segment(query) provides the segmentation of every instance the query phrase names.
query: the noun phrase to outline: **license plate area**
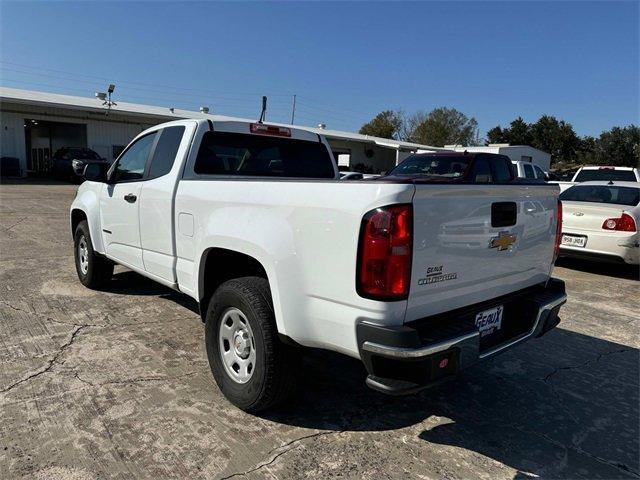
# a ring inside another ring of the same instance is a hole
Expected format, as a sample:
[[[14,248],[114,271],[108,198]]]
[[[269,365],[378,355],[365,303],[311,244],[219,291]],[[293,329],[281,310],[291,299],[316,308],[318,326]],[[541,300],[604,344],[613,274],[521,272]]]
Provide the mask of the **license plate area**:
[[[479,353],[494,349],[498,345],[505,343],[530,332],[536,317],[537,309],[528,299],[535,297],[541,287],[536,286],[527,288],[515,293],[491,300],[412,322],[407,325],[418,330],[422,344],[425,345],[461,336],[479,330],[475,323],[477,314],[503,305],[503,309],[500,329],[495,331],[491,334],[479,338]]]
[[[484,327],[477,327],[480,333],[479,344],[479,350],[480,354],[493,349],[502,344],[507,343],[530,332],[536,317],[537,310],[531,307],[527,301],[504,304],[499,321],[494,317],[484,321]],[[476,314],[476,320],[481,314],[485,314],[491,310],[484,310]],[[502,304],[493,308],[496,309],[502,307]]]
[[[587,236],[577,235],[563,234],[561,240],[561,245],[567,246],[585,248],[587,241]]]
[[[504,309],[504,305],[498,305],[498,306],[477,313],[475,319],[475,325],[478,329],[481,338],[495,333],[500,330],[502,324],[502,320]]]

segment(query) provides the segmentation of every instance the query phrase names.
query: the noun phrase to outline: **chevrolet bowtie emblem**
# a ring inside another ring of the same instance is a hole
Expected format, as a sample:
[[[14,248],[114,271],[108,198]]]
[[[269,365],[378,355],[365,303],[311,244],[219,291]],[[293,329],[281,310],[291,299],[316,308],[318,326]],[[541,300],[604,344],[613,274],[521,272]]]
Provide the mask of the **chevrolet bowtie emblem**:
[[[516,234],[510,234],[507,232],[501,232],[495,237],[491,238],[489,244],[489,248],[496,248],[500,251],[506,250],[512,245],[516,242]]]

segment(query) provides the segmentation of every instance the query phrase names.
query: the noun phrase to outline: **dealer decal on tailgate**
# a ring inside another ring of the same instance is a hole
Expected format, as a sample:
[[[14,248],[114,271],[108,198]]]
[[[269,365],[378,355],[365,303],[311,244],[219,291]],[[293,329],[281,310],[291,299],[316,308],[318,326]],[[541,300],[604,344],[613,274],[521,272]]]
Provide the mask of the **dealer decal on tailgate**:
[[[432,266],[428,267],[426,273],[426,277],[418,279],[418,285],[425,285],[434,283],[438,283],[451,280],[457,279],[457,273],[444,273],[442,264],[438,266]]]

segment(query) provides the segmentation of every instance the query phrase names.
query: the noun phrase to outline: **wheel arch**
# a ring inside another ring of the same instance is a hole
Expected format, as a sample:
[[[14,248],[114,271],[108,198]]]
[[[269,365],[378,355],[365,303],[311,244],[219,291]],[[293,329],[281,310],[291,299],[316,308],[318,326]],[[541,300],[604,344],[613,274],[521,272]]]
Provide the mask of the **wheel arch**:
[[[198,298],[201,317],[204,322],[209,302],[216,289],[225,282],[232,279],[248,276],[258,276],[268,280],[274,313],[279,333],[284,333],[277,303],[277,288],[274,275],[265,263],[251,254],[242,251],[218,247],[210,247],[203,251],[199,264],[198,281]]]
[[[88,224],[94,251],[104,255],[105,251],[103,241],[101,227],[99,205],[99,194],[104,184],[93,182],[85,182],[79,187],[75,198],[70,208],[69,217],[72,237],[75,233],[76,226],[83,220],[86,220]]]
[[[83,220],[87,221],[88,217],[85,211],[79,208],[73,208],[70,215],[70,222],[72,239],[75,235],[75,232],[79,223],[83,221]]]

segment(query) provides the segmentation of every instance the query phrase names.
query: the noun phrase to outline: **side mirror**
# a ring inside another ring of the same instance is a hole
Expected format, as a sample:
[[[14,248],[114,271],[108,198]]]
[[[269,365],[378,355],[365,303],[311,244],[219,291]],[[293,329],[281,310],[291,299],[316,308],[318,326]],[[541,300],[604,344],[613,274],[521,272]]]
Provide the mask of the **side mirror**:
[[[105,163],[92,163],[86,165],[83,174],[84,180],[96,182],[107,183],[107,173],[109,165]]]

